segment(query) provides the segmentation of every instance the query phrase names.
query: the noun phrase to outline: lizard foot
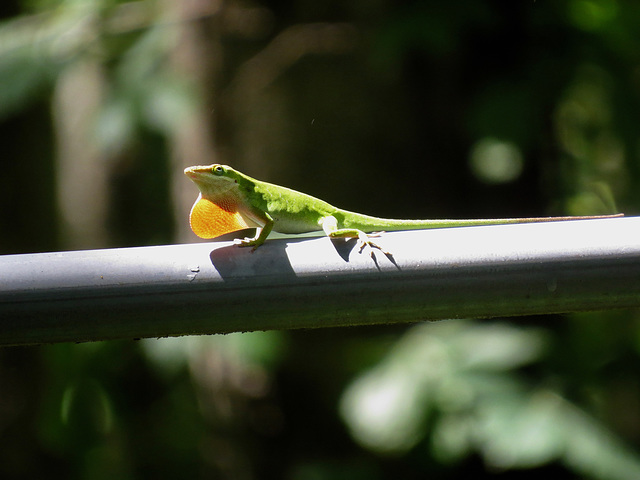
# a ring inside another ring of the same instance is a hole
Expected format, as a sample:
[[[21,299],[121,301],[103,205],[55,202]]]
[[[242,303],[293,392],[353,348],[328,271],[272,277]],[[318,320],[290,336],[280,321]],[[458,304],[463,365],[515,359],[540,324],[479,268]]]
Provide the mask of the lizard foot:
[[[381,247],[377,244],[368,239],[371,237],[381,236],[378,234],[382,232],[377,232],[377,233],[366,235],[359,235],[358,241],[359,249],[359,253],[362,253],[367,246],[373,249],[377,249],[387,256],[392,256],[392,254]],[[373,256],[373,251],[372,254]]]
[[[259,242],[257,238],[248,238],[240,239],[236,238],[234,241],[234,244],[240,247],[252,247],[252,251],[254,251],[264,242]]]

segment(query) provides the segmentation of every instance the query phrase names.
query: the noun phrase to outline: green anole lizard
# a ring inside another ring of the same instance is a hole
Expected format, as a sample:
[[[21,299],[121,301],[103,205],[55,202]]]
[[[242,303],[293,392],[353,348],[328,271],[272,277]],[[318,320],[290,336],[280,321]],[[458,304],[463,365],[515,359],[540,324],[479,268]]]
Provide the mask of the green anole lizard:
[[[190,212],[190,225],[194,233],[202,238],[210,239],[235,231],[254,227],[258,230],[255,237],[235,241],[240,246],[257,248],[262,245],[271,231],[289,234],[296,234],[322,230],[329,238],[358,238],[361,253],[366,245],[391,255],[369,240],[367,233],[374,232],[472,226],[540,222],[613,217],[621,215],[522,218],[455,220],[402,220],[378,218],[340,209],[312,196],[284,187],[254,179],[226,165],[214,164],[207,166],[194,166],[186,168],[184,172],[197,186],[200,193]]]

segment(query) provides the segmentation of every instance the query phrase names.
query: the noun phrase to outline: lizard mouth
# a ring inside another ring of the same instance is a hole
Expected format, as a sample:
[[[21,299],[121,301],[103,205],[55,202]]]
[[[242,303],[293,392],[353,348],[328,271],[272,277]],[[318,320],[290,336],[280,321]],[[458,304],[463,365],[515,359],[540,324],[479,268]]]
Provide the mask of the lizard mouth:
[[[192,167],[188,167],[184,170],[184,174],[193,179],[193,178],[197,178],[204,174],[208,171],[210,171],[211,167],[201,166],[190,166]]]

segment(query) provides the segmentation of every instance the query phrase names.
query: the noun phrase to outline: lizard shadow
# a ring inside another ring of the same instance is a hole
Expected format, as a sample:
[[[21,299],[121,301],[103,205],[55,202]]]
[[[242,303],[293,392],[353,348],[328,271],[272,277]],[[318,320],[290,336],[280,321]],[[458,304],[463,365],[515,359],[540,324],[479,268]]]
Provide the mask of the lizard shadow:
[[[292,266],[286,251],[288,245],[308,240],[308,238],[289,238],[272,240],[255,251],[250,248],[241,248],[236,245],[227,245],[212,249],[209,256],[211,262],[222,278],[228,281],[240,280],[245,281],[250,278],[276,275],[287,277],[297,275]],[[344,262],[349,262],[353,251],[359,247],[356,239],[330,239],[337,253]],[[234,231],[235,235],[227,235],[216,238],[216,240],[227,241],[237,238],[244,238],[244,235],[239,235]],[[378,271],[382,271],[375,251],[371,249],[370,255]],[[400,269],[392,255],[384,253],[388,260],[399,270]]]
[[[240,281],[244,282],[248,279],[268,276],[295,277],[296,275],[287,255],[285,242],[275,242],[267,248],[262,247],[256,251],[251,248],[242,248],[235,245],[228,245],[213,249],[209,255],[211,263],[225,281]]]
[[[358,246],[358,240],[354,238],[343,239],[335,238],[330,238],[331,242],[339,255],[345,262],[349,262],[351,254]],[[376,267],[380,272],[381,269],[375,249],[369,246],[363,247],[370,249],[370,256]],[[395,260],[392,253],[381,251],[381,252],[398,270],[402,270]],[[363,254],[362,248],[357,254]]]

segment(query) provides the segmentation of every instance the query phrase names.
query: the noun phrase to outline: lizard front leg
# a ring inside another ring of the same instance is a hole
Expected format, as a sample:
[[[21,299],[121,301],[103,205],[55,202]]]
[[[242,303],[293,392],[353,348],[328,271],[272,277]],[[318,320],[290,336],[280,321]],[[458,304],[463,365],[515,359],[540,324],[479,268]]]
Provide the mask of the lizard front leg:
[[[270,215],[266,212],[262,212],[261,219],[265,224],[261,227],[257,227],[256,235],[254,238],[236,239],[234,243],[240,247],[253,247],[252,250],[255,251],[259,246],[263,244],[272,230],[274,225],[274,221]]]

